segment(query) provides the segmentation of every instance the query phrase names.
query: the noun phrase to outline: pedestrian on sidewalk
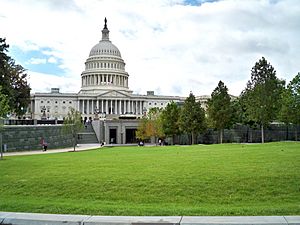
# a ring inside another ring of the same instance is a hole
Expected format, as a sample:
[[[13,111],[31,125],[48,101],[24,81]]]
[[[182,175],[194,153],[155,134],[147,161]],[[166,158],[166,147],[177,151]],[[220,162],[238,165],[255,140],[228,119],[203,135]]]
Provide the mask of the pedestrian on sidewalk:
[[[43,150],[43,151],[47,151],[47,147],[48,145],[45,139],[42,137],[41,139],[41,143]]]

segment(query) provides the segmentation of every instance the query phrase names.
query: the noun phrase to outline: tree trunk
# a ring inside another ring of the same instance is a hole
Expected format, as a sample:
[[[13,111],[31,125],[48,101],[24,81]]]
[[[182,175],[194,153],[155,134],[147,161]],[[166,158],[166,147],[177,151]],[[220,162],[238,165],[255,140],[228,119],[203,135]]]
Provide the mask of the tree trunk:
[[[261,142],[264,143],[264,126],[262,123],[261,128]]]
[[[223,142],[223,129],[220,129],[219,133],[220,131],[220,144],[224,143]]]
[[[1,156],[0,158],[2,161],[3,157],[3,150],[2,139],[2,135],[0,132],[0,152]]]
[[[192,146],[194,143],[194,133],[193,131],[191,135],[192,141],[191,140],[192,144],[191,142]]]
[[[295,141],[298,141],[298,135],[297,132],[298,134],[297,129],[297,125],[295,125]]]
[[[74,137],[73,140],[73,150],[75,153],[76,141],[76,135],[72,136]]]
[[[289,135],[289,128],[288,130],[289,126],[290,125],[286,124],[286,141],[288,141]]]

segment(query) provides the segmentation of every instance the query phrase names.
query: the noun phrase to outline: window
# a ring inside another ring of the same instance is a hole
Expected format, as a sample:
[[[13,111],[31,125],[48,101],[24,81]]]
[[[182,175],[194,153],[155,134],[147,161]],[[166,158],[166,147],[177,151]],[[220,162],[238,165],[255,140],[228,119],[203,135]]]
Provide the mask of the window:
[[[149,105],[151,105],[151,102],[149,102]]]
[[[50,101],[47,101],[47,103],[50,103]]]
[[[43,101],[40,102],[43,103]]]
[[[55,101],[56,104],[59,102]]]
[[[157,104],[155,101],[154,105],[158,105]]]
[[[72,104],[72,101],[69,101],[69,104]]]
[[[65,101],[63,101],[63,104],[65,104]]]
[[[163,103],[160,104],[163,105]]]

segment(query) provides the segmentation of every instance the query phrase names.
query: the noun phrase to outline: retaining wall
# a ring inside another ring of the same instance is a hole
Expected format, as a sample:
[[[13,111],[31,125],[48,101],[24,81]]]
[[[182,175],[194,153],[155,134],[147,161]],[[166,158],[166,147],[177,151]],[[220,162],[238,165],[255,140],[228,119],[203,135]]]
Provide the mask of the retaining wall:
[[[6,149],[8,152],[13,151],[37,150],[41,150],[42,148],[40,144],[41,139],[43,136],[48,144],[48,148],[52,148],[71,147],[73,142],[72,141],[72,136],[68,134],[64,134],[62,131],[63,125],[9,125],[3,127],[1,132],[3,137],[2,143],[6,145]]]
[[[243,216],[231,216],[227,217],[215,216],[210,217],[206,216],[171,216],[167,217],[151,216],[101,216],[79,215],[42,214],[34,213],[20,213],[0,212],[0,225],[49,225],[47,224],[55,225],[127,225],[300,225],[300,216]]]

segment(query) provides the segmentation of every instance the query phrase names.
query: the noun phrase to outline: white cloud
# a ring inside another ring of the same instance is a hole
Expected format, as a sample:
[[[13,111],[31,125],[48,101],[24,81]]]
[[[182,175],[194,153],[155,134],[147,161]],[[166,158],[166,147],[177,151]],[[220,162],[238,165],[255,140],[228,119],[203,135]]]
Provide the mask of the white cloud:
[[[49,57],[47,61],[49,63],[57,64],[56,63],[58,62],[56,58],[54,57]]]
[[[25,64],[34,64],[32,65],[46,64],[47,60],[48,59],[42,58],[32,58]]]
[[[60,91],[62,92],[71,93],[75,91],[73,90],[79,90],[80,88],[80,82],[77,81],[79,80],[75,80],[71,77],[62,77],[51,74],[46,74],[34,72],[30,72],[28,82],[30,83],[31,87],[34,92],[50,92],[51,88],[60,88]]]
[[[237,95],[241,92],[250,76],[251,67],[263,56],[274,66],[279,77],[289,81],[299,72],[300,58],[300,44],[299,40],[300,32],[300,6],[297,0],[270,1],[266,0],[246,0],[242,1],[228,0],[209,3],[203,3],[199,6],[179,5],[183,1],[161,0],[152,1],[132,0],[118,0],[112,1],[106,0],[40,1],[2,0],[0,11],[0,25],[2,33],[7,37],[7,42],[24,50],[52,49],[41,52],[48,57],[48,62],[53,63],[59,59],[59,67],[66,71],[68,82],[63,79],[59,80],[62,90],[78,92],[80,88],[80,75],[84,68],[84,63],[88,56],[90,49],[100,40],[104,17],[108,17],[108,25],[111,41],[120,49],[122,56],[126,63],[126,69],[130,76],[129,83],[131,90],[144,94],[148,90],[156,90],[162,94],[187,96],[191,90],[196,95],[210,94],[221,79],[228,86],[230,93]],[[48,75],[39,74],[39,76],[32,75],[31,84],[34,91],[38,90],[42,91],[34,79],[49,78]],[[45,83],[41,86],[46,90],[53,86],[53,82]]]

